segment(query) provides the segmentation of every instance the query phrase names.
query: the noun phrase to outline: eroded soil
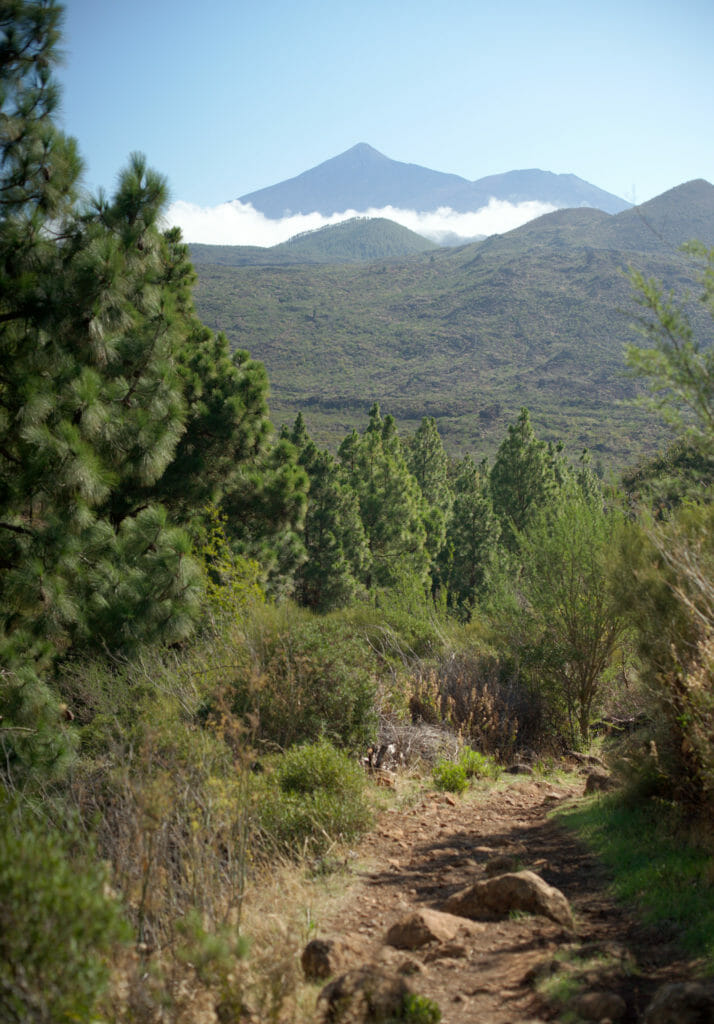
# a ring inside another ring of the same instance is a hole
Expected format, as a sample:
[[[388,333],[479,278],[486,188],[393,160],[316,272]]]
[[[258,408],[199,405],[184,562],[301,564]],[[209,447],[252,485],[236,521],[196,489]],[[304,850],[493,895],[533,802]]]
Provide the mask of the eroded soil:
[[[320,938],[338,937],[349,944],[346,968],[372,962],[407,975],[414,990],[438,1002],[444,1024],[522,1024],[555,1019],[575,1007],[578,994],[603,992],[620,996],[627,1007],[619,1020],[638,1022],[654,991],[662,982],[687,977],[688,965],[679,960],[663,934],[645,928],[609,897],[606,871],[575,838],[547,816],[558,802],[581,795],[583,784],[520,777],[503,786],[464,799],[430,792],[411,808],[384,812],[377,827],[357,850],[359,867],[354,881],[320,931]],[[440,909],[450,895],[497,870],[532,869],[567,896],[577,922],[574,933],[543,917],[516,915],[500,921],[477,922],[452,942],[434,942],[413,951],[397,950],[384,943],[389,926],[420,908]],[[557,1003],[542,991],[541,978],[566,994],[566,1003]]]

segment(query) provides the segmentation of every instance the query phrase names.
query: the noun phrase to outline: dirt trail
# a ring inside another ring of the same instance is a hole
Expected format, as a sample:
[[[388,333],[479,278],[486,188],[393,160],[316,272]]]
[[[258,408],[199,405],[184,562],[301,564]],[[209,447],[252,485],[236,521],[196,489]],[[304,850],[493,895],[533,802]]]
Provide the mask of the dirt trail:
[[[663,937],[642,927],[607,895],[607,875],[597,861],[568,833],[547,817],[557,802],[581,794],[584,786],[523,777],[508,786],[463,800],[445,794],[427,793],[414,808],[384,812],[377,827],[359,848],[360,863],[367,863],[319,935],[349,942],[344,967],[356,967],[370,962],[410,975],[414,990],[439,1002],[444,1024],[523,1024],[553,1019],[560,1013],[535,989],[534,973],[547,977],[556,954],[572,961],[575,953],[581,992],[608,992],[620,996],[627,1006],[622,1021],[638,1021],[658,984],[686,976],[686,964],[679,964]],[[503,871],[530,868],[565,894],[571,905],[577,926],[574,933],[543,917],[521,915],[495,922],[479,922],[452,942],[432,943],[412,951],[397,950],[385,944],[386,933],[393,923],[422,908],[439,909],[451,894],[499,869]]]

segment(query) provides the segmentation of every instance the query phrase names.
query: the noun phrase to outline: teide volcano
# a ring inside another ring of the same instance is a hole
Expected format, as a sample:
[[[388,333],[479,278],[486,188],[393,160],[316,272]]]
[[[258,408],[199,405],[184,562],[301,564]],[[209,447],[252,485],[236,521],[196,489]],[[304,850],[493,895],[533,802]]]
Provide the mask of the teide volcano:
[[[391,159],[365,143],[360,143],[343,153],[291,179],[240,197],[241,202],[248,203],[269,218],[277,219],[289,215],[317,212],[325,216],[350,210],[360,212],[389,206],[428,213],[444,206],[461,213],[474,212],[488,205],[490,198],[518,204],[529,201],[546,203],[558,208],[588,206],[610,213],[620,213],[631,204],[571,174],[556,174],[536,169],[516,170],[471,181],[458,176]]]

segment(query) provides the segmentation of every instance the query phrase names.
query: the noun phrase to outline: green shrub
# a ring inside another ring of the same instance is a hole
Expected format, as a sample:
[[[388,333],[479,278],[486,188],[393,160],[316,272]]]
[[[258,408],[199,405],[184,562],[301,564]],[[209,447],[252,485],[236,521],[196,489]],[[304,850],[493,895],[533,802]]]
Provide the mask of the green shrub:
[[[361,791],[363,787],[364,776],[358,764],[325,740],[316,743],[292,748],[281,759],[275,772],[281,790],[288,794],[311,794],[319,790],[330,793],[339,794],[348,790]]]
[[[310,852],[317,853],[325,849],[336,839],[351,840],[366,829],[372,817],[367,799],[364,773],[358,763],[323,740],[314,744],[291,749],[278,760],[274,772],[266,774],[260,785],[258,804],[258,822],[263,842],[288,854]]]
[[[651,698],[650,752],[654,757],[639,758],[644,775],[662,793],[699,804],[712,800],[714,790],[714,505],[683,505],[666,521],[631,525],[620,537],[620,558],[614,570],[617,591],[632,628],[639,664],[639,675]]]
[[[469,784],[466,771],[463,765],[446,760],[440,760],[434,765],[433,772],[433,778],[435,786],[439,789],[450,792],[460,793],[466,790]]]
[[[240,716],[258,715],[258,738],[284,749],[303,742],[314,742],[323,734],[340,746],[355,750],[367,747],[376,732],[375,694],[377,665],[374,651],[359,636],[345,628],[345,622],[338,614],[322,618],[306,610],[288,604],[280,608],[269,607],[255,608],[240,640],[245,649],[241,665],[230,650],[222,653],[234,659],[231,674],[221,671],[219,678],[227,683],[233,695],[232,710]]]
[[[410,994],[405,997],[403,1011],[404,1009],[403,1021],[407,1024],[437,1024],[441,1019],[441,1012],[437,1003],[425,996],[414,994]]]
[[[493,758],[474,750],[470,746],[466,746],[460,751],[458,763],[464,770],[467,779],[480,778],[498,778],[500,774],[500,768]]]
[[[121,939],[129,936],[117,903],[105,894],[105,873],[86,848],[86,841],[69,828],[61,835],[5,799],[0,799],[0,1019],[9,1024],[77,1024],[91,1019],[108,978],[104,954]],[[73,856],[72,846],[84,843],[84,855]]]

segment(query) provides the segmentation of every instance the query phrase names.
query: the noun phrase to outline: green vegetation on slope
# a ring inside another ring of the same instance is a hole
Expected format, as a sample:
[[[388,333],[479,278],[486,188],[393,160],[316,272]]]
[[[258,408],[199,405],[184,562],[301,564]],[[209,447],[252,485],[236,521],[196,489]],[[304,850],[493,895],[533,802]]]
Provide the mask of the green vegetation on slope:
[[[299,254],[305,262],[339,263],[344,262],[372,262],[403,258],[437,248],[436,244],[402,226],[384,218],[357,217],[341,223],[298,235],[272,249],[273,253]]]
[[[714,973],[714,889],[711,884],[711,850],[687,840],[687,819],[681,810],[663,801],[636,802],[624,796],[600,797],[558,813],[558,819],[579,834],[608,867],[612,876],[612,890],[619,899],[635,906],[646,923],[656,926],[664,941],[676,938],[687,952],[699,962],[702,973]]]
[[[437,252],[408,262],[349,267],[236,268],[201,265],[195,299],[203,321],[226,332],[232,345],[247,348],[265,363],[271,380],[271,406],[277,422],[290,422],[300,409],[315,440],[336,449],[340,437],[361,422],[372,400],[378,400],[404,428],[415,429],[425,415],[434,417],[449,452],[493,453],[506,424],[526,405],[543,438],[564,441],[570,448],[589,447],[605,463],[622,466],[639,451],[651,449],[666,435],[660,423],[631,404],[639,386],[626,376],[622,345],[635,337],[632,325],[635,313],[625,270],[633,253],[581,247],[490,256],[478,246]],[[646,274],[691,283],[690,268],[682,254],[651,255],[636,261]]]
[[[283,243],[270,247],[191,244],[190,251],[196,265],[251,266],[276,266],[300,264],[330,264],[375,262],[386,260],[402,259],[437,248],[436,244],[400,225],[385,218],[356,217],[346,221],[297,235]]]

